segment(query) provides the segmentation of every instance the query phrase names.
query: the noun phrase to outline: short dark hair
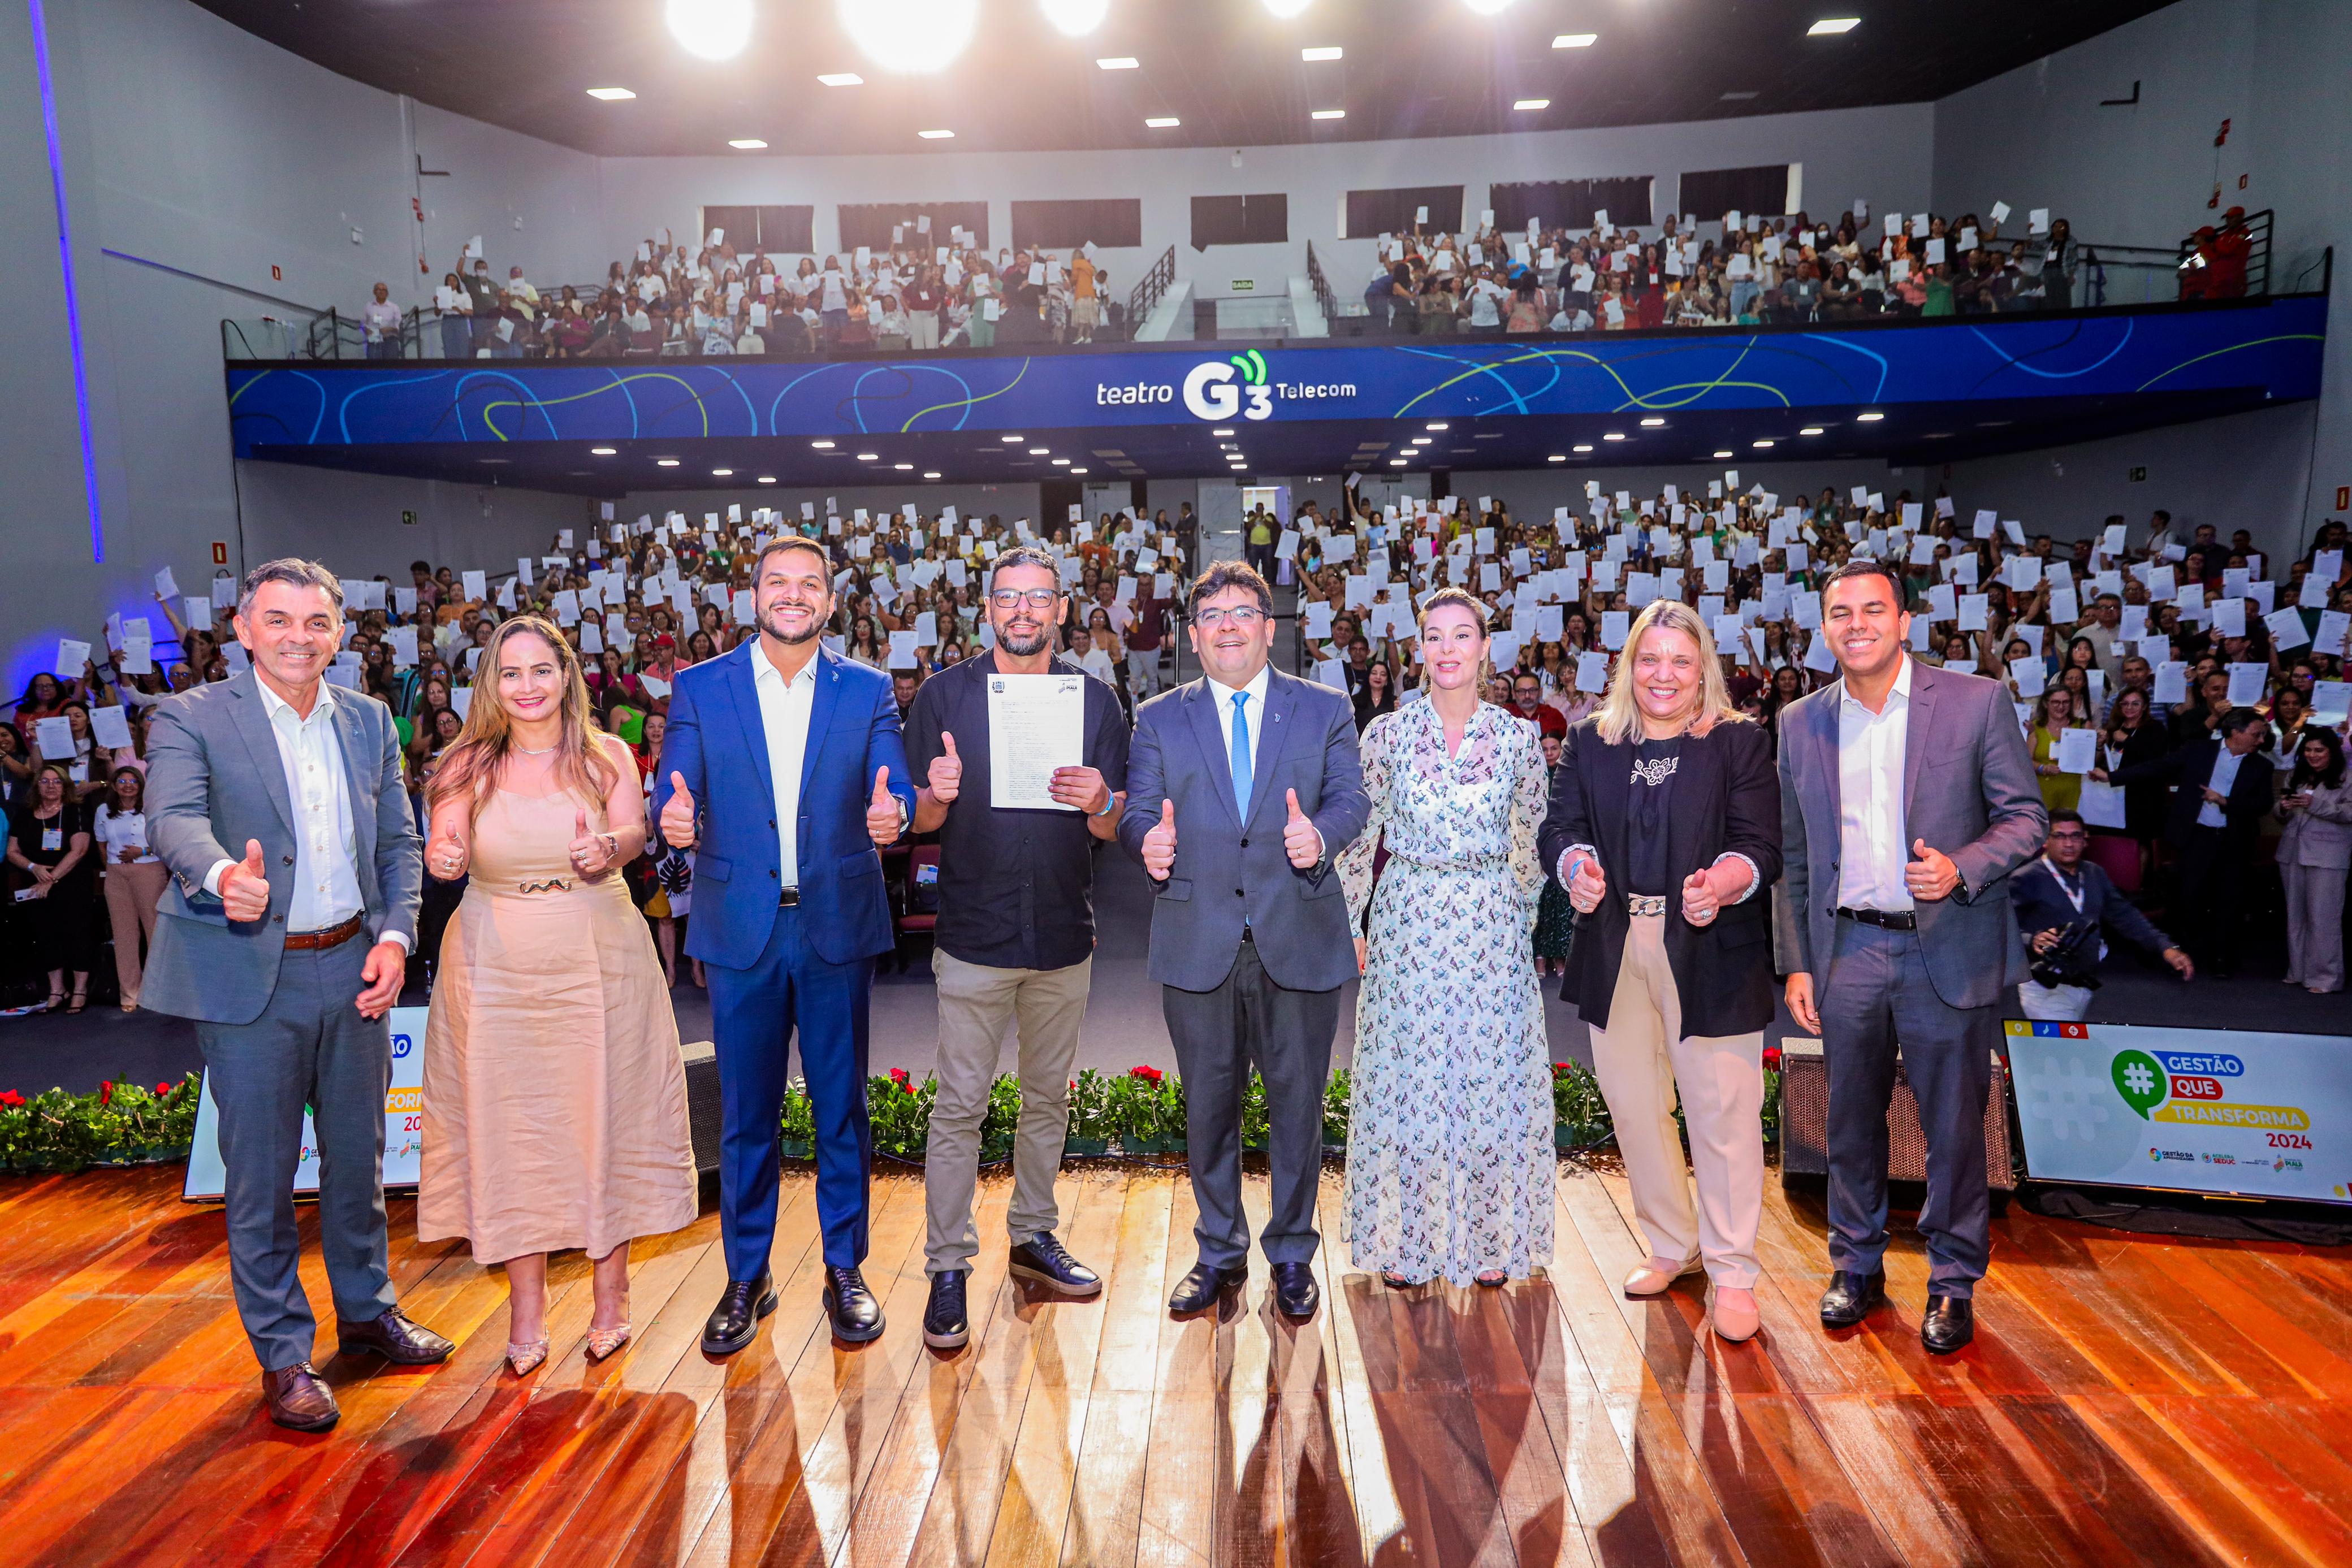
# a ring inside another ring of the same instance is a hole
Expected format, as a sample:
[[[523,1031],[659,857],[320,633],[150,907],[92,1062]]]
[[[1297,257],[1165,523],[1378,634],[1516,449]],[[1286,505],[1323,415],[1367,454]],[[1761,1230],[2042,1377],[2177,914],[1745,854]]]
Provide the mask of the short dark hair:
[[[1246,590],[1255,597],[1261,612],[1270,620],[1274,614],[1273,599],[1269,585],[1259,572],[1244,562],[1223,560],[1197,577],[1192,588],[1192,603],[1196,606],[1203,601],[1225,591],[1235,589]]]
[[[2053,830],[2061,823],[2072,823],[2084,826],[2084,820],[2077,810],[2065,808],[2053,808],[2046,814],[2050,828]]]
[[[2264,716],[2252,707],[2242,706],[2230,708],[2219,721],[2218,733],[2225,737],[2238,734],[2253,726],[2265,722]]]
[[[1898,611],[1907,609],[1907,591],[1893,567],[1870,556],[1854,556],[1828,573],[1822,580],[1821,591],[1824,602],[1829,589],[1839,582],[1875,575],[1886,580]]]
[[[431,572],[431,568],[428,561],[422,559],[411,561],[409,570],[413,571],[425,571],[429,576]]]
[[[237,615],[249,618],[255,598],[260,588],[268,583],[282,583],[299,589],[316,589],[326,594],[334,615],[340,622],[345,609],[340,580],[322,564],[289,556],[268,561],[252,569],[243,580],[238,598]]]
[[[995,576],[1006,569],[1027,567],[1043,569],[1055,577],[1057,591],[1063,588],[1058,566],[1051,553],[1040,546],[1024,543],[1006,549],[997,555],[991,566],[987,586],[992,592]]]
[[[765,561],[771,555],[792,550],[806,551],[817,557],[826,574],[829,585],[832,568],[829,553],[824,546],[816,540],[798,534],[786,534],[772,540],[762,549],[755,560],[752,575],[755,583],[763,573]]]

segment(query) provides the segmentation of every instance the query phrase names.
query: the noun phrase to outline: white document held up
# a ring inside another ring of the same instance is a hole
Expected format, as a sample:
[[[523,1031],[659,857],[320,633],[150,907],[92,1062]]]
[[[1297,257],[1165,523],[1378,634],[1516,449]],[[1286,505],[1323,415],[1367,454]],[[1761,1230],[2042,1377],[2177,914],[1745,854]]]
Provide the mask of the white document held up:
[[[1051,798],[1050,782],[1055,768],[1083,767],[1086,676],[1058,673],[1034,675],[993,674],[987,678],[990,737],[991,805],[996,809],[1076,810]]]

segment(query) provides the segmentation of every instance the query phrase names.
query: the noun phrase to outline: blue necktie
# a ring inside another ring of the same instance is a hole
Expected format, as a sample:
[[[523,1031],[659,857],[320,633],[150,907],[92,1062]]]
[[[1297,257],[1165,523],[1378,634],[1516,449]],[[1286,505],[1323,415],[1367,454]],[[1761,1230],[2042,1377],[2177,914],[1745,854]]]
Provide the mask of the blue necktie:
[[[1248,697],[1247,692],[1237,692],[1232,695],[1231,763],[1234,797],[1238,814],[1245,822],[1248,817],[1253,779],[1250,737],[1244,709]]]

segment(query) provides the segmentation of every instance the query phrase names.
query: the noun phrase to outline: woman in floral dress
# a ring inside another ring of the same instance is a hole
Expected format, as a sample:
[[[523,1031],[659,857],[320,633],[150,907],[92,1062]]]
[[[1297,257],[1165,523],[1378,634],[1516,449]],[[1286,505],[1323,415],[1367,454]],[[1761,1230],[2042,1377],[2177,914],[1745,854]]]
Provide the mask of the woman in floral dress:
[[[1535,840],[1545,805],[1546,768],[1536,727],[1477,698],[1488,643],[1482,604],[1451,588],[1430,596],[1420,619],[1428,696],[1374,722],[1362,740],[1362,764],[1372,812],[1365,831],[1337,858],[1352,918],[1361,929],[1370,910],[1358,1015],[1346,1190],[1346,1223],[1352,1260],[1400,1289],[1441,1276],[1456,1284],[1499,1285],[1550,1260],[1555,1197],[1550,1075],[1530,937],[1543,877]],[[1390,857],[1374,889],[1373,857],[1385,834]]]

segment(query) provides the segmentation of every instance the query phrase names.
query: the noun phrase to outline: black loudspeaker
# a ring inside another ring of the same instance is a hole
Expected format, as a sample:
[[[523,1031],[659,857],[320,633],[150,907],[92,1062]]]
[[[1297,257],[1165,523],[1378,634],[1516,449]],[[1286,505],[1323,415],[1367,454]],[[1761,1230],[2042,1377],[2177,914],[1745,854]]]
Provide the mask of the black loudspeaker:
[[[719,1080],[713,1044],[706,1040],[681,1046],[688,1095],[691,1146],[698,1173],[709,1174],[718,1168],[720,1149],[721,1109]]]
[[[1826,1176],[1826,1129],[1829,1092],[1822,1042],[1805,1036],[1782,1039],[1780,1137],[1782,1177]],[[1887,1113],[1890,1181],[1925,1183],[1927,1147],[1915,1097],[1898,1057],[1894,1092]],[[2005,1061],[1995,1051],[1992,1058],[1992,1081],[1984,1115],[1988,1185],[1997,1193],[2007,1193],[2016,1186],[2010,1131],[2010,1077]]]

